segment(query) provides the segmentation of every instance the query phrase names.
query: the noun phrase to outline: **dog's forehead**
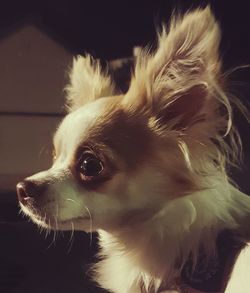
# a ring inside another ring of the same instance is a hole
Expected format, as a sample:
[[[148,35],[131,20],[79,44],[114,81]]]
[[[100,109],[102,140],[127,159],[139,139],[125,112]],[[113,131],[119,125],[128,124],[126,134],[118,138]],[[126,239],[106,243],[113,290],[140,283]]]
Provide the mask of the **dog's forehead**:
[[[64,120],[60,126],[55,136],[54,142],[57,155],[61,155],[68,161],[73,159],[79,148],[90,147],[97,147],[103,149],[101,150],[107,149],[120,158],[127,162],[131,161],[131,165],[147,155],[152,143],[152,135],[145,122],[143,117],[140,115],[133,114],[121,103],[122,97],[115,96],[115,97],[102,98],[94,102],[88,104],[69,114]]]
[[[60,127],[64,130],[67,129],[77,129],[74,127],[79,127],[83,132],[91,125],[92,125],[97,118],[105,112],[107,111],[106,106],[110,99],[108,98],[101,98],[93,102],[91,102],[83,106],[67,115],[63,121]]]
[[[57,149],[63,149],[68,151],[75,148],[83,141],[95,127],[96,124],[100,125],[103,118],[104,121],[111,109],[115,103],[118,108],[119,106],[119,97],[104,97],[92,102],[91,102],[68,114],[64,119],[60,125],[54,137],[54,144]]]
[[[83,145],[86,141],[90,141],[91,138],[98,139],[96,134],[103,132],[105,128],[107,128],[116,123],[113,121],[117,120],[117,113],[123,112],[122,108],[121,100],[122,102],[122,96],[113,96],[109,97],[104,97],[92,102],[88,103],[76,110],[68,114],[63,120],[56,133],[54,137],[54,143],[55,149],[57,154],[63,152],[67,157],[74,153],[78,147]]]

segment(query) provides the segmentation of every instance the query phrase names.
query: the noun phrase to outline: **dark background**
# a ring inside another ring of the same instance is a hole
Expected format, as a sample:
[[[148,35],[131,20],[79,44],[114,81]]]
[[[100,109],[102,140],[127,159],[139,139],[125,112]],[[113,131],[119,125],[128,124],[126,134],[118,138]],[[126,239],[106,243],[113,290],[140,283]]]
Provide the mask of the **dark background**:
[[[130,56],[134,45],[142,45],[155,42],[155,28],[163,21],[167,23],[174,9],[183,12],[201,5],[210,4],[221,25],[222,33],[221,55],[224,61],[224,69],[228,70],[239,65],[250,64],[250,18],[248,1],[232,1],[226,0],[216,1],[166,1],[79,1],[62,0],[58,1],[30,1],[10,1],[0,1],[0,42],[9,34],[25,23],[33,23],[74,55],[82,53],[86,51],[99,58],[109,60]],[[45,240],[45,233],[39,233],[36,227],[18,215],[17,202],[0,200],[0,293],[24,292],[29,293],[39,292],[43,293],[58,292],[62,293],[67,292],[77,293],[84,292],[96,292],[95,286],[89,282],[87,274],[88,266],[93,260],[93,255],[97,249],[96,238],[90,246],[89,235],[82,233],[75,233],[72,240],[70,233],[61,233],[54,244],[54,235],[49,235]],[[242,136],[245,154],[244,164],[241,170],[231,170],[232,176],[244,192],[250,193],[250,144],[249,139],[250,131],[247,122],[236,112],[236,121]],[[232,92],[237,94],[245,104],[250,100],[250,69],[242,69],[233,73],[230,77]],[[16,197],[11,190],[3,195],[6,197]]]

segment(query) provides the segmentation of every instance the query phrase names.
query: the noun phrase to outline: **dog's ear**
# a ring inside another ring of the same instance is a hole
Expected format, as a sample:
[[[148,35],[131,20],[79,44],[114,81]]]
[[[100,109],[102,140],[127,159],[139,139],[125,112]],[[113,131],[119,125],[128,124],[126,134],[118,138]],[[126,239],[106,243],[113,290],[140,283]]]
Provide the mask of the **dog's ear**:
[[[69,75],[70,79],[70,84],[66,87],[67,99],[67,105],[69,111],[73,111],[82,106],[88,102],[95,100],[101,97],[112,95],[114,91],[114,86],[112,82],[110,77],[102,69],[99,60],[95,60],[89,55],[84,56],[78,56],[73,59],[73,65]]]
[[[131,106],[141,110],[151,111],[151,115],[153,115],[160,124],[164,124],[168,123],[179,129],[185,129],[199,121],[204,120],[206,117],[211,118],[215,112],[216,104],[214,96],[217,89],[218,81],[220,73],[220,63],[218,54],[218,50],[220,39],[220,30],[209,7],[203,9],[199,9],[187,14],[182,18],[173,19],[167,32],[165,28],[159,35],[158,46],[154,53],[150,53],[145,50],[140,53],[136,62],[134,75],[131,81],[131,84],[124,101]],[[219,97],[221,103],[227,104],[228,99]]]

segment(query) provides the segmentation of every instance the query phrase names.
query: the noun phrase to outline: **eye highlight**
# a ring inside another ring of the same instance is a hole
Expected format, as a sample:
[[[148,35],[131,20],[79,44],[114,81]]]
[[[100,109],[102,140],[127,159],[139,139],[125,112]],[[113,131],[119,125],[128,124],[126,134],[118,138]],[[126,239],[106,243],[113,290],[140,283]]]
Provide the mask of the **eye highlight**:
[[[81,157],[78,163],[77,169],[80,179],[84,181],[90,181],[95,179],[100,176],[104,169],[104,165],[102,161],[97,157],[93,154],[89,152],[85,152]]]

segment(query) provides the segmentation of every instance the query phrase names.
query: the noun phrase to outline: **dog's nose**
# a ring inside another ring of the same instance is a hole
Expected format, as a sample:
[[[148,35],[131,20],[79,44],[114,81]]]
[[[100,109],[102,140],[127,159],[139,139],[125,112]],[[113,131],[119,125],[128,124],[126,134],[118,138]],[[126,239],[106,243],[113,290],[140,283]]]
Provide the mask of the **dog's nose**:
[[[24,203],[29,197],[27,193],[26,185],[25,182],[19,182],[16,187],[18,198],[18,200],[22,203]]]
[[[32,187],[33,183],[26,180],[23,181],[18,183],[16,186],[17,193],[19,201],[22,202],[26,201],[29,198],[35,197],[32,191],[33,189]]]
[[[30,199],[33,198],[37,197],[41,195],[45,192],[46,188],[46,184],[44,183],[36,182],[28,180],[24,180],[24,181],[18,183],[16,187],[18,197],[19,201],[24,202],[25,202]]]
[[[16,186],[17,193],[19,201],[21,201],[26,198],[28,197],[27,194],[25,187],[25,183],[23,182],[19,182]]]
[[[41,197],[42,199],[43,194],[47,192],[49,185],[50,184],[46,181],[34,181],[24,179],[23,181],[18,183],[16,187],[18,198],[20,202],[24,203],[28,201],[30,199],[40,198]]]

